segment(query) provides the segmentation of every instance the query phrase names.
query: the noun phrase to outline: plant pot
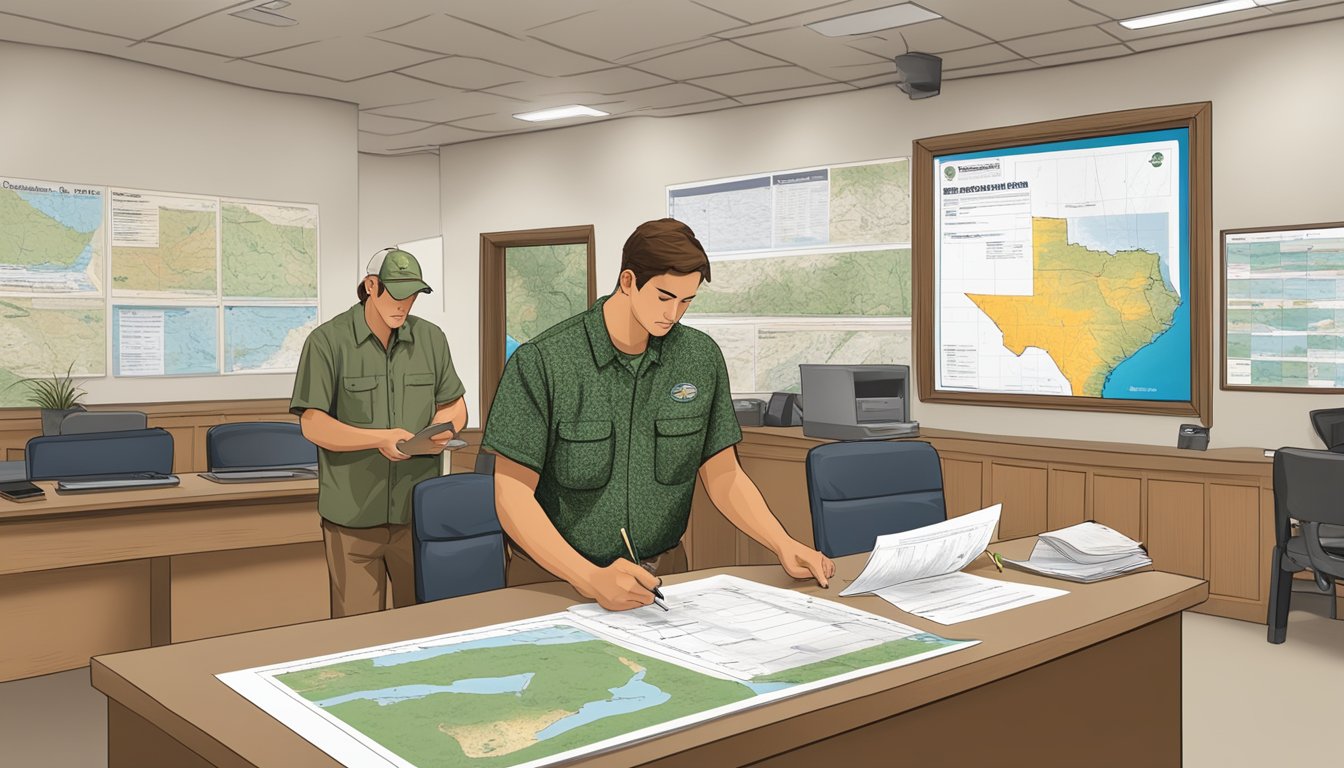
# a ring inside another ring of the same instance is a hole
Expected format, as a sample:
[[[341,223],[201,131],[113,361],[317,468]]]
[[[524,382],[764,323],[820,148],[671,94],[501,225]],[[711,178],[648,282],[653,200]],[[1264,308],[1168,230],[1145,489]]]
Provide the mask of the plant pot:
[[[43,435],[60,435],[60,423],[70,414],[87,410],[82,406],[77,405],[68,409],[41,409],[42,431]]]

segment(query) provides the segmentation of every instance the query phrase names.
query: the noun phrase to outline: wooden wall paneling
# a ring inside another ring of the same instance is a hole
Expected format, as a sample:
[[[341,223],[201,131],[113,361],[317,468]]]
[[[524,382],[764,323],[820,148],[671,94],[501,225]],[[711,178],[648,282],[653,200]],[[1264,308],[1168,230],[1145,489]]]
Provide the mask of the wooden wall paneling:
[[[692,540],[688,551],[689,567],[693,569],[724,567],[737,564],[736,528],[716,509],[697,478],[693,496],[691,517],[694,521],[689,531]]]
[[[772,452],[743,451],[739,453],[739,460],[744,470],[760,490],[767,504],[789,535],[809,547],[814,546],[814,539],[806,477],[796,462]],[[745,534],[738,532],[737,565],[769,565],[778,563],[778,558],[769,550]]]
[[[1047,530],[1055,530],[1080,523],[1085,520],[1087,484],[1087,472],[1083,470],[1057,468],[1052,466],[1049,470],[1048,485]]]
[[[990,504],[1003,503],[997,539],[1002,540],[1031,536],[1047,530],[1048,472],[1046,465],[992,461],[991,468]]]
[[[958,457],[944,456],[942,460],[944,496],[947,515],[953,517],[979,510],[984,507],[984,477],[985,469],[983,460]]]
[[[329,582],[323,543],[319,541],[249,549],[181,555],[171,557],[171,640],[175,642],[330,618]]]
[[[5,629],[0,630],[0,682],[87,666],[91,656],[150,646],[150,560],[133,561],[0,576],[0,615]]]
[[[1209,553],[1208,577],[1211,595],[1228,596],[1258,601],[1268,576],[1259,566],[1267,543],[1261,540],[1260,493],[1258,486],[1252,486],[1211,483],[1209,487]]]
[[[1143,541],[1144,532],[1142,526],[1143,510],[1142,477],[1097,472],[1093,474],[1092,514],[1089,519],[1107,526],[1138,541]]]
[[[1147,499],[1147,533],[1149,554],[1158,570],[1204,579],[1205,484],[1201,482],[1149,479]]]

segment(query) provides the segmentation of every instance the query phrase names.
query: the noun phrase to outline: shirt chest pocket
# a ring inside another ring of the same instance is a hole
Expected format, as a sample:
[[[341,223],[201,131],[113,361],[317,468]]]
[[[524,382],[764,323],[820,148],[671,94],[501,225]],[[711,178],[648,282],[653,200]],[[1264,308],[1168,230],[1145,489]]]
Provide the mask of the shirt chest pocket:
[[[434,410],[435,376],[430,371],[421,373],[408,373],[404,375],[403,408],[407,423],[417,425],[417,429],[426,425],[432,420]]]
[[[704,418],[671,418],[656,420],[655,463],[655,479],[662,484],[677,485],[692,481],[701,462],[706,422]]]
[[[373,421],[374,400],[380,376],[362,376],[360,377],[343,377],[337,404],[337,416],[340,421],[353,424],[367,424]]]
[[[606,486],[610,479],[614,453],[614,440],[611,421],[577,421],[573,422],[560,422],[557,426],[557,440],[555,448],[556,479],[564,487],[577,490],[595,490]]]

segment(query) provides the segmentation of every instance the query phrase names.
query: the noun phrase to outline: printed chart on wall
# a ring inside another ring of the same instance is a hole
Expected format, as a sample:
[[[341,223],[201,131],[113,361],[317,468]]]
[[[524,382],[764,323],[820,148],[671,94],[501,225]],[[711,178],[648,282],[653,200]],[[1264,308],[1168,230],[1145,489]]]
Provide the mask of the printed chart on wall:
[[[1189,401],[1192,389],[1188,164],[1188,128],[1046,143],[1000,150],[934,157],[935,323],[935,388],[942,391],[1052,395],[1129,400]]]
[[[910,189],[908,160],[903,158],[777,172],[668,186],[668,215],[689,224],[711,258],[712,280],[701,287],[683,322],[711,334],[723,352],[735,392],[799,391],[798,363],[909,363],[910,339]]]
[[[1344,265],[1344,225],[1327,225],[1318,227],[1225,231],[1224,236],[1225,292],[1224,383],[1227,388],[1301,389],[1314,391],[1344,389]]]

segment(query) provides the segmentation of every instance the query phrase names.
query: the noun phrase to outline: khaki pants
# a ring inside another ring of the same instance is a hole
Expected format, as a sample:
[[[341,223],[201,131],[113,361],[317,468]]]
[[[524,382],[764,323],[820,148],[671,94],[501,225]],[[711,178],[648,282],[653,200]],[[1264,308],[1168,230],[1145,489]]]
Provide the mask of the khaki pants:
[[[522,550],[509,542],[506,548],[507,563],[506,570],[506,586],[511,587],[537,583],[559,581],[558,577],[552,574],[534,561]],[[688,562],[684,546],[680,541],[676,547],[641,563],[647,569],[654,575],[661,578],[668,575],[687,572]]]
[[[387,585],[390,576],[394,606],[400,608],[415,604],[413,557],[413,542],[410,524],[384,525],[368,528],[349,528],[323,520],[322,528],[330,581],[331,616],[337,618],[382,610],[386,603]]]

